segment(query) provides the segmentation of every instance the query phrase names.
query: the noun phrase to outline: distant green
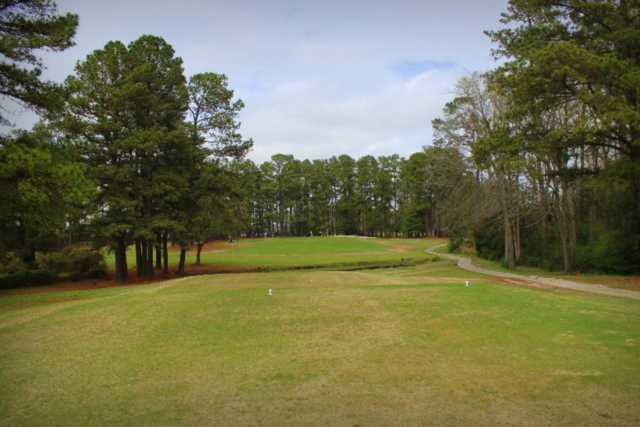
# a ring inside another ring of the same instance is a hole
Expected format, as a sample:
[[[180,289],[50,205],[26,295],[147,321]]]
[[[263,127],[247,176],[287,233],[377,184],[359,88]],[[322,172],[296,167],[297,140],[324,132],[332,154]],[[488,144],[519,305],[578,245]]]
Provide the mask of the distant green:
[[[338,237],[296,237],[241,239],[232,244],[221,242],[210,251],[203,250],[200,261],[205,264],[264,267],[271,266],[279,267],[311,265],[321,266],[364,262],[378,262],[399,261],[403,259],[419,260],[430,257],[423,250],[439,242],[437,240],[419,239],[379,239],[336,236]],[[135,250],[131,246],[128,251],[128,262],[131,267],[135,264]],[[169,263],[174,265],[178,263],[179,251],[170,251]],[[187,264],[195,264],[196,252],[194,248],[187,253]],[[113,266],[114,261],[112,254],[107,254],[108,265]]]

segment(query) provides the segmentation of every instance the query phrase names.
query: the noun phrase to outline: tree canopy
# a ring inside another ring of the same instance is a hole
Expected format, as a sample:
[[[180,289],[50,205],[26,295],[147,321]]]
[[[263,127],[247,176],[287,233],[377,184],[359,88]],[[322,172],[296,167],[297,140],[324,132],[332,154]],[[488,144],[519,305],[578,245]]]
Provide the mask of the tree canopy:
[[[74,45],[73,41],[78,23],[78,16],[70,13],[58,15],[56,2],[52,0],[1,0],[0,5],[0,53],[4,57],[0,62],[0,96],[21,103],[42,113],[60,106],[61,93],[58,85],[40,80],[44,64],[37,55],[38,50],[62,51]],[[10,121],[6,116],[7,103],[0,113],[0,123],[6,124]]]

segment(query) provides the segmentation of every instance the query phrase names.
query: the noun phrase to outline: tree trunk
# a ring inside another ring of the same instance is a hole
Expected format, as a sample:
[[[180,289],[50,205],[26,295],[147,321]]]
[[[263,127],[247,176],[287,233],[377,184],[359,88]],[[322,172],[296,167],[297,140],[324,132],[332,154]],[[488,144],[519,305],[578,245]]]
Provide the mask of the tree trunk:
[[[510,269],[515,268],[515,258],[513,242],[513,229],[512,224],[507,211],[505,210],[503,213],[504,227],[504,248],[505,252],[504,257],[504,262],[506,266]]]
[[[569,240],[565,230],[562,230],[565,232],[561,232],[561,238],[563,257],[563,271],[566,273],[570,272],[572,268],[572,259],[570,251],[570,245],[568,241]]]
[[[144,268],[143,270],[144,263],[143,259],[141,242],[138,238],[135,242],[136,260],[136,274],[139,278],[143,276]]]
[[[126,282],[128,279],[128,271],[126,253],[126,246],[123,239],[121,238],[116,241],[115,254],[115,262],[116,264],[115,269],[116,281],[122,283]]]
[[[635,249],[640,252],[640,145],[633,145],[631,148],[631,157],[633,168],[633,189],[635,197],[635,208],[636,210],[634,227],[636,235],[636,239]]]
[[[141,239],[139,243],[140,245],[140,253],[141,251],[140,262],[139,267],[140,273],[139,277],[143,277],[142,278],[146,277],[147,253],[148,255],[146,241],[142,240]]]
[[[197,245],[196,264],[196,265],[200,265],[201,263],[201,251],[204,245],[204,243],[198,243]]]
[[[163,234],[162,238],[163,254],[163,270],[164,274],[168,274],[169,272],[168,259],[168,233],[166,230]]]
[[[542,245],[542,265],[545,266],[549,265],[550,243],[549,220],[550,205],[547,191],[549,182],[545,181],[544,174],[541,174],[537,183],[537,191],[539,192],[540,204],[542,211],[541,224],[542,222],[542,238],[543,236]],[[537,170],[543,172],[544,168],[542,163],[538,163]]]
[[[148,245],[148,252],[149,250],[148,259],[148,275],[150,279],[154,277],[154,242],[149,240]]]
[[[180,252],[180,256],[178,268],[177,273],[177,275],[184,275],[185,271],[185,267],[186,249],[183,247],[181,247]]]
[[[25,264],[29,266],[33,266],[35,264],[36,256],[36,251],[34,247],[30,245],[28,245],[22,249],[22,259]]]
[[[549,244],[549,226],[547,218],[545,213],[545,216],[542,221],[542,227],[543,241],[542,254],[543,266],[548,265],[550,247]]]
[[[498,178],[499,194],[500,203],[503,217],[504,241],[504,264],[511,269],[515,267],[514,239],[513,226],[510,213],[509,199],[506,193],[508,189],[506,187],[508,182],[502,173],[498,173],[497,178]]]
[[[516,263],[520,262],[522,249],[521,242],[521,231],[519,215],[516,215],[516,219],[513,223],[514,229],[514,249],[515,261]]]
[[[154,246],[152,241],[146,241],[144,244],[145,253],[144,274],[145,279],[149,280],[153,278],[154,274],[153,261],[153,246]]]
[[[565,183],[565,198],[564,202],[566,215],[566,222],[568,234],[567,239],[568,246],[569,264],[565,268],[565,272],[573,271],[574,267],[573,262],[574,262],[577,243],[576,209],[575,187],[570,183]]]
[[[157,237],[155,244],[155,252],[156,250],[155,257],[155,268],[157,269],[161,269],[162,267],[162,260],[161,241],[161,237],[159,233]]]
[[[33,266],[35,262],[36,255],[36,251],[33,245],[29,244],[27,240],[27,233],[26,228],[21,221],[18,229],[19,229],[20,240],[22,249],[21,248],[20,254],[23,262],[29,266]]]
[[[594,230],[596,223],[596,209],[595,202],[596,201],[592,200],[589,209],[588,232],[588,241],[589,243],[593,243],[594,237]]]
[[[570,217],[567,211],[567,197],[564,190],[557,197],[556,205],[555,209],[556,223],[562,247],[563,259],[563,268],[564,272],[572,271],[573,265],[572,247],[571,240]]]

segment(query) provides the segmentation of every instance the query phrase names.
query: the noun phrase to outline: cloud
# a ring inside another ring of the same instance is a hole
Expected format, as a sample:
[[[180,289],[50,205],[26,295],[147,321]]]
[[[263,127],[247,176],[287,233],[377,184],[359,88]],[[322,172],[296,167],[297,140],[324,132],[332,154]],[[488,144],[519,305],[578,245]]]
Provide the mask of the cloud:
[[[397,153],[405,156],[431,142],[431,121],[451,97],[455,81],[464,74],[493,67],[489,40],[481,32],[496,26],[501,12],[506,9],[507,0],[454,0],[447,2],[404,0],[367,0],[302,2],[295,0],[184,1],[179,3],[169,0],[114,0],[107,2],[79,0],[57,0],[61,10],[79,13],[80,23],[76,39],[78,45],[62,53],[45,54],[45,78],[60,82],[73,71],[75,63],[110,40],[129,42],[144,34],[158,34],[173,45],[177,55],[183,57],[186,75],[210,70],[227,74],[231,86],[245,102],[247,108],[241,115],[243,135],[254,138],[255,148],[249,157],[260,162],[278,151],[313,158],[345,153],[352,155]],[[19,110],[10,120],[25,128],[32,125],[35,116]]]
[[[427,71],[407,80],[392,81],[383,86],[374,88],[365,95],[347,96],[339,91],[331,90],[331,82],[309,81],[289,82],[273,89],[272,94],[258,103],[249,106],[243,115],[244,133],[261,137],[250,157],[261,162],[277,152],[291,153],[301,158],[323,158],[344,153],[357,157],[368,154],[385,155],[397,153],[405,155],[418,150],[431,143],[431,120],[439,114],[443,106],[452,96],[452,89],[457,79],[464,74],[464,69]]]

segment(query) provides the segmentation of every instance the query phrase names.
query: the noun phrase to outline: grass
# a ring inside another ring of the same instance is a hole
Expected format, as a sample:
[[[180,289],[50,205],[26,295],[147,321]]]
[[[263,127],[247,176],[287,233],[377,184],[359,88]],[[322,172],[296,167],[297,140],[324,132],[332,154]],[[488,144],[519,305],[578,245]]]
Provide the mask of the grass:
[[[566,273],[555,271],[549,271],[542,268],[527,266],[518,266],[514,269],[508,269],[499,261],[490,260],[479,257],[473,249],[467,247],[462,250],[460,254],[472,259],[473,263],[480,267],[503,272],[508,272],[531,276],[549,277],[563,279],[588,284],[600,284],[608,287],[638,291],[640,291],[640,276],[636,275],[622,275],[608,274],[586,273]],[[448,253],[446,246],[435,250],[436,253]]]
[[[271,238],[242,239],[234,243],[214,242],[206,246],[201,255],[201,262],[206,265],[253,267],[287,267],[344,265],[362,263],[377,263],[396,262],[402,259],[422,260],[430,257],[423,251],[428,247],[437,244],[438,240],[412,239],[373,239],[354,237],[338,237]],[[179,251],[174,247],[169,253],[169,265],[178,264]],[[135,249],[131,246],[128,251],[128,265],[135,266]],[[197,252],[193,249],[187,253],[187,264],[195,263]],[[107,263],[111,268],[114,264],[114,254],[108,254]]]
[[[640,414],[640,302],[557,290],[549,291],[500,285],[490,278],[462,271],[446,260],[406,268],[366,271],[296,271],[198,276],[150,284],[85,291],[0,295],[0,425],[301,425],[414,425],[419,424],[638,425]],[[281,249],[247,246],[245,256],[276,256]],[[367,243],[344,252],[375,253]],[[464,288],[463,280],[471,280],[472,287]],[[273,297],[267,297],[267,288],[273,288]]]

